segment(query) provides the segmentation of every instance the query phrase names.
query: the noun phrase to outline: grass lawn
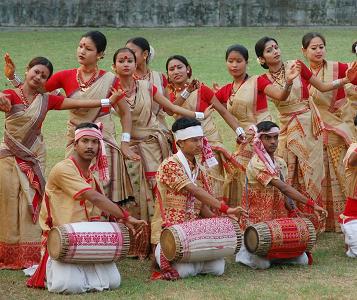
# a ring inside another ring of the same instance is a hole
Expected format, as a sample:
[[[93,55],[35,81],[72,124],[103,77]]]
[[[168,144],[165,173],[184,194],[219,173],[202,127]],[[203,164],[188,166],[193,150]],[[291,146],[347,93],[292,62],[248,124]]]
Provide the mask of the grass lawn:
[[[149,282],[150,263],[127,259],[119,263],[122,279],[122,286],[118,290],[101,293],[95,293],[79,296],[55,296],[46,291],[27,289],[24,284],[25,276],[19,271],[0,271],[0,299],[64,299],[77,297],[89,299],[126,297],[132,299],[226,299],[230,298],[251,299],[294,299],[309,298],[313,299],[324,298],[330,299],[341,298],[350,299],[356,297],[354,284],[357,280],[357,262],[344,256],[343,236],[339,234],[326,234],[320,237],[315,253],[315,265],[306,268],[281,266],[264,271],[254,271],[234,263],[232,258],[227,259],[226,271],[223,277],[200,276],[175,282]],[[152,64],[153,69],[164,71],[166,59],[172,54],[181,54],[187,57],[193,68],[193,76],[210,85],[215,81],[223,85],[231,80],[226,70],[224,58],[226,49],[230,44],[240,43],[246,46],[250,52],[249,74],[263,74],[263,69],[255,62],[254,43],[264,35],[275,37],[282,48],[284,59],[303,59],[300,49],[302,35],[312,30],[308,28],[181,28],[179,29],[102,29],[108,39],[108,47],[105,58],[100,64],[101,68],[110,70],[112,55],[116,49],[123,46],[127,39],[134,36],[145,36],[156,50],[156,56]],[[51,29],[36,29],[29,31],[10,29],[0,30],[0,56],[9,51],[17,66],[17,74],[22,75],[29,60],[38,55],[47,57],[52,61],[56,70],[77,67],[75,52],[79,38],[87,29],[69,29],[65,30]],[[43,127],[44,136],[47,143],[47,173],[55,163],[63,159],[67,112],[49,112]],[[327,40],[328,60],[350,61],[356,58],[350,52],[351,45],[356,39],[356,28],[311,28],[324,34]],[[234,147],[233,133],[217,115],[217,122],[226,145],[233,151]],[[1,89],[8,88],[6,79],[1,76],[0,85]],[[0,127],[1,137],[4,127]],[[0,119],[3,122],[3,113]]]

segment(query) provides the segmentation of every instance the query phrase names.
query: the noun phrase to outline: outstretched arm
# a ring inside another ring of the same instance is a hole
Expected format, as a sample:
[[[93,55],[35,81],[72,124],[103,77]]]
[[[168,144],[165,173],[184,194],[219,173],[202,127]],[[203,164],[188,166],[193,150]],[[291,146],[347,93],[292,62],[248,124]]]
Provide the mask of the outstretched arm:
[[[238,217],[242,216],[240,215],[248,216],[246,211],[242,208],[238,206],[234,208],[227,207],[227,206],[216,199],[206,191],[200,187],[197,186],[192,183],[188,183],[183,189],[188,192],[193,194],[196,198],[204,204],[210,207],[212,207],[218,209],[223,212],[230,215],[235,215]]]
[[[355,61],[349,68],[346,72],[346,76],[344,78],[335,80],[331,82],[325,82],[321,81],[317,76],[312,75],[309,81],[312,85],[320,91],[325,92],[342,87],[346,84],[356,80],[357,76],[357,61]]]
[[[274,186],[280,190],[284,195],[293,200],[301,203],[305,204],[309,203],[309,199],[292,187],[281,180],[279,179],[271,179],[270,184]],[[322,214],[326,214],[327,216],[327,211],[325,210],[315,203],[313,209],[318,212]],[[286,203],[289,208],[290,205],[287,201]]]

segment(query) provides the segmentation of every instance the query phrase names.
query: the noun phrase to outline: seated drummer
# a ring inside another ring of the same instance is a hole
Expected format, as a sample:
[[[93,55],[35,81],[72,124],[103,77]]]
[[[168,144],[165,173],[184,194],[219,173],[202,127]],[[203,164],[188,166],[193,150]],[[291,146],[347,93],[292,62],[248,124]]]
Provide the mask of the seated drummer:
[[[98,126],[93,123],[82,123],[77,126],[75,133],[74,153],[70,157],[56,164],[51,171],[45,189],[45,196],[41,207],[39,223],[43,231],[44,246],[46,245],[48,232],[52,227],[76,222],[100,221],[102,211],[122,220],[130,228],[134,224],[145,224],[145,221],[137,220],[117,205],[104,196],[100,182],[108,180],[109,176],[102,133]],[[114,289],[120,285],[121,279],[119,272],[114,262],[105,263],[79,264],[64,263],[48,258],[47,247],[35,274],[26,282],[29,287],[45,287],[45,278],[47,287],[50,292],[63,293],[80,293],[92,290]],[[99,180],[95,177],[90,167],[94,158],[96,158],[95,168],[99,171]]]
[[[343,161],[345,168],[345,177],[346,183],[345,185],[346,189],[345,193],[347,198],[345,207],[344,212],[340,215],[339,220],[342,231],[345,236],[346,251],[346,255],[353,258],[357,257],[357,143],[352,143],[349,148],[345,156]],[[354,120],[355,127],[357,125],[357,115]]]
[[[175,154],[163,161],[159,168],[156,176],[157,180],[158,194],[154,215],[151,225],[152,232],[151,239],[152,244],[157,244],[155,255],[156,261],[160,268],[161,272],[154,272],[151,279],[158,279],[173,280],[199,274],[205,274],[222,275],[224,272],[225,262],[223,258],[211,261],[190,263],[175,263],[171,265],[162,252],[159,241],[162,228],[168,226],[198,219],[202,217],[215,217],[210,207],[217,209],[226,214],[238,216],[245,212],[239,207],[231,208],[217,200],[211,194],[211,187],[207,173],[198,156],[202,154],[203,159],[214,159],[214,157],[208,149],[208,145],[203,146],[204,135],[200,122],[195,119],[183,117],[175,121],[172,128],[179,151]],[[203,147],[208,150],[203,152]]]
[[[324,215],[328,213],[310,199],[309,199],[292,187],[284,182],[287,177],[287,165],[283,159],[274,155],[278,146],[279,128],[276,124],[270,121],[263,121],[254,126],[249,129],[255,131],[255,137],[253,143],[254,154],[247,166],[246,173],[246,186],[243,193],[242,202],[242,207],[247,209],[249,217],[249,222],[253,224],[260,222],[268,221],[279,218],[290,217],[296,217],[298,213],[294,201],[297,201],[306,205],[312,210]],[[243,244],[240,250],[236,256],[236,261],[256,269],[264,269],[269,268],[272,262],[281,262],[279,261],[269,261],[268,259],[249,253]],[[283,263],[308,264],[308,257],[304,252],[302,255],[293,259],[282,259]],[[248,224],[248,222],[242,225],[244,229]]]

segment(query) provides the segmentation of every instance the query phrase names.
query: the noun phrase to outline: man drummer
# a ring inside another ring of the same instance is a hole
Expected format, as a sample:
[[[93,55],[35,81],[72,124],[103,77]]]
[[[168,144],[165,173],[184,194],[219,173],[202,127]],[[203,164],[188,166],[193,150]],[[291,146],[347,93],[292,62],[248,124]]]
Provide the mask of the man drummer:
[[[340,215],[339,220],[341,229],[345,236],[346,254],[348,257],[357,258],[357,143],[352,143],[349,148],[343,160],[343,162],[345,169],[346,190],[345,192],[347,197],[344,212]],[[354,120],[355,127],[357,125],[357,115]]]
[[[209,159],[211,163],[215,160],[212,151],[204,137],[202,128],[200,122],[195,119],[189,118],[180,118],[173,123],[172,130],[175,137],[176,143],[179,148],[178,152],[165,160],[159,167],[156,177],[157,178],[158,198],[155,207],[155,211],[151,226],[152,231],[151,242],[157,245],[155,252],[155,257],[161,271],[152,273],[152,279],[159,279],[172,280],[200,274],[205,274],[222,275],[224,272],[225,262],[223,258],[211,261],[190,263],[176,263],[171,265],[167,259],[163,255],[159,241],[162,228],[170,225],[177,224],[187,221],[192,221],[202,217],[215,217],[214,213],[209,208],[215,208],[225,214],[240,216],[245,211],[239,207],[231,208],[217,200],[211,194],[211,187],[207,173],[197,156],[202,155],[202,161]]]
[[[94,290],[112,289],[120,286],[121,278],[119,272],[114,262],[105,263],[79,264],[62,263],[48,258],[47,245],[47,234],[52,227],[75,222],[100,221],[102,211],[120,220],[130,227],[134,224],[143,225],[145,221],[138,220],[131,216],[124,210],[104,196],[100,182],[108,180],[108,167],[101,129],[95,123],[82,123],[77,126],[75,133],[74,153],[68,158],[56,164],[51,171],[46,185],[44,201],[41,208],[39,222],[43,232],[43,238],[46,249],[40,264],[35,273],[26,283],[31,287],[44,287],[45,277],[47,287],[50,292],[62,293],[79,293]],[[93,174],[91,165],[96,158],[94,168],[99,172],[99,181]]]
[[[327,215],[327,212],[319,206],[312,200],[306,197],[289,185],[284,182],[287,177],[287,165],[283,159],[274,155],[278,145],[278,139],[280,130],[277,124],[270,121],[264,121],[257,124],[257,126],[251,126],[249,130],[254,132],[253,148],[254,154],[247,166],[246,173],[246,186],[244,190],[242,201],[243,207],[247,209],[249,217],[243,225],[244,229],[250,223],[257,223],[285,217],[296,217],[298,213],[294,201],[302,203],[306,205],[312,213],[315,211],[323,215]],[[264,269],[269,268],[272,262],[279,262],[281,261],[271,261],[265,258],[249,253],[243,244],[236,257],[236,261],[244,264],[256,269]],[[304,253],[298,257],[291,259],[281,259],[282,262],[286,262],[305,265],[309,263],[308,256]],[[309,261],[312,262],[311,256]]]

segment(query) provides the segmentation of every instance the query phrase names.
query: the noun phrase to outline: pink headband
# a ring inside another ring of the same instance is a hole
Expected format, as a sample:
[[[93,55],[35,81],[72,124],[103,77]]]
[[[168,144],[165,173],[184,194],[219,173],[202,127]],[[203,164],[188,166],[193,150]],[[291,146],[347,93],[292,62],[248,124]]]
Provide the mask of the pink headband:
[[[109,179],[109,170],[105,147],[102,134],[103,124],[100,122],[95,124],[99,127],[99,129],[93,128],[82,128],[75,130],[75,141],[77,141],[84,136],[88,136],[97,138],[99,140],[100,146],[97,154],[96,161],[95,165],[90,169],[94,170],[98,170],[99,174],[99,179],[104,182],[104,184],[108,183]]]

